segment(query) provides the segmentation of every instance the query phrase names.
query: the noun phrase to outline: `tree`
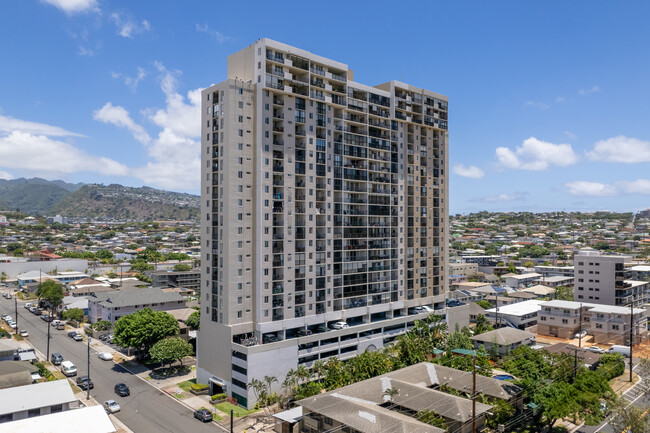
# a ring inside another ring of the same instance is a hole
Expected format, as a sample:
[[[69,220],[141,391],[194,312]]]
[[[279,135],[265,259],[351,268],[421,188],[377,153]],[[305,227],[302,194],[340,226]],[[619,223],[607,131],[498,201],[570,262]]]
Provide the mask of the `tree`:
[[[179,325],[175,318],[171,315],[163,311],[155,311],[149,308],[145,308],[132,314],[123,316],[118,319],[114,326],[114,342],[121,347],[128,348],[132,347],[142,351],[147,351],[157,342],[169,336],[173,336],[177,334],[179,330]]]
[[[183,263],[179,263],[174,266],[174,271],[179,272],[189,271],[192,269],[191,265]]]
[[[383,393],[384,398],[388,400],[389,402],[393,403],[394,401],[394,397],[398,395],[399,395],[399,391],[396,387],[392,386],[391,387],[386,389]]]
[[[484,309],[488,309],[493,308],[491,303],[488,301],[484,299],[479,301],[478,300],[477,305]]]
[[[0,282],[5,283],[8,277],[9,276],[5,273],[7,272],[2,271],[0,274]]]
[[[139,260],[135,261],[135,260],[131,262],[131,270],[140,273],[147,271],[151,271],[154,270],[154,265],[149,264],[145,261]]]
[[[177,337],[163,339],[154,344],[149,350],[149,353],[153,361],[163,364],[170,364],[178,360],[182,366],[182,358],[193,355],[193,346],[186,341]]]
[[[626,400],[621,399],[614,403],[614,415],[609,423],[615,432],[640,433],[647,433],[650,429],[650,418],[647,417],[644,409],[632,404],[628,404]]]
[[[574,294],[573,289],[572,287],[562,286],[557,286],[555,290],[555,298],[559,300],[572,301],[574,300]]]
[[[119,276],[118,274],[112,271],[106,274],[107,277],[113,279],[118,278]]]
[[[532,261],[528,261],[524,263],[524,267],[528,268],[532,268],[534,267],[534,263]]]
[[[474,345],[468,334],[461,331],[456,331],[448,335],[446,343],[446,350],[450,351],[454,349],[473,349]]]
[[[110,321],[105,320],[101,320],[92,325],[92,328],[98,331],[103,331],[107,330],[111,328],[112,324]]]
[[[516,268],[513,264],[509,264],[506,269],[507,273],[518,274],[518,270]]]
[[[194,330],[196,330],[200,329],[200,311],[197,310],[191,314],[185,322],[185,324],[189,327]]]
[[[491,331],[494,329],[490,321],[486,316],[482,314],[478,314],[476,321],[476,325],[474,329],[474,331],[475,335],[476,335]]]
[[[114,258],[114,256],[112,252],[107,250],[100,250],[95,253],[95,258],[99,260],[109,260]]]
[[[439,428],[444,430],[448,429],[442,417],[431,410],[421,410],[416,415],[416,419],[419,421]]]
[[[67,320],[70,320],[74,321],[79,322],[83,321],[85,316],[84,311],[83,309],[77,308],[73,308],[68,310],[67,310],[62,313],[62,317]]]
[[[47,280],[44,282],[40,283],[36,293],[40,301],[44,304],[52,311],[56,310],[62,303],[64,297],[63,286],[59,283],[54,280]]]
[[[549,430],[558,419],[577,415],[581,408],[575,398],[576,391],[572,385],[565,382],[553,382],[544,386],[533,396],[533,401],[541,408],[539,409],[542,420],[547,426]]]
[[[625,360],[624,356],[618,353],[612,353],[610,354],[604,354],[601,356],[599,365],[596,371],[604,376],[607,380],[611,380],[612,378],[617,377],[623,374],[625,370]]]

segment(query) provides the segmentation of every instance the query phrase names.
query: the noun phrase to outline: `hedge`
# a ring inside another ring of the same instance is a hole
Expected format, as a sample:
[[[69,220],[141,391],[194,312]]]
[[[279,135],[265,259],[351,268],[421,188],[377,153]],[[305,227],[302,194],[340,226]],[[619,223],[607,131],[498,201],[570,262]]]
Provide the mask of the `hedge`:
[[[227,398],[227,394],[225,393],[219,393],[221,394],[216,394],[211,396],[211,401],[213,402],[219,400],[225,399]]]
[[[197,391],[202,391],[207,389],[210,387],[206,384],[192,384],[190,387],[190,389],[199,392]]]

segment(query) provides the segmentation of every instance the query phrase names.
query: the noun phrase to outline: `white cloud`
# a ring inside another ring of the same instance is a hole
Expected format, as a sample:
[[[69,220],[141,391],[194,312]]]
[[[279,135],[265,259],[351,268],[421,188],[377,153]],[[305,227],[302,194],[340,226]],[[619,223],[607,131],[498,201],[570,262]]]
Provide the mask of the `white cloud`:
[[[485,175],[484,171],[480,168],[476,166],[466,166],[462,164],[456,164],[453,168],[453,172],[458,175],[464,177],[473,178],[477,179],[481,178]]]
[[[140,81],[141,81],[147,76],[147,72],[141,67],[137,67],[138,72],[135,77],[130,77],[120,73],[114,72],[110,72],[111,76],[115,79],[119,79],[123,80],[124,84],[131,89],[132,92],[135,92]]]
[[[107,102],[101,109],[95,111],[93,117],[96,120],[106,123],[112,124],[118,127],[122,127],[128,129],[132,134],[135,139],[144,144],[148,144],[151,139],[143,127],[132,120],[127,110],[120,106],[113,106],[111,102]]]
[[[134,35],[142,33],[151,29],[150,23],[146,20],[142,20],[141,22],[137,22],[134,18],[128,15],[121,13],[114,13],[110,16],[112,21],[113,21],[117,28],[117,34],[123,37],[129,38],[133,38]]]
[[[83,13],[93,11],[99,11],[97,0],[40,0],[45,3],[52,5],[60,9],[69,15],[77,13]]]
[[[564,131],[564,133],[569,139],[573,139],[577,138],[577,135],[572,132],[567,130],[568,131]]]
[[[530,100],[532,101],[527,101],[524,105],[527,107],[533,107],[538,108],[544,110],[550,108],[549,104],[543,102],[535,101],[534,101]]]
[[[589,160],[622,163],[635,163],[650,162],[650,142],[628,137],[622,136],[614,137],[596,142],[592,151],[586,153]]]
[[[514,192],[516,193],[509,194],[503,193],[485,197],[477,198],[473,200],[488,203],[510,202],[515,201],[526,201],[529,194],[525,192]]]
[[[0,133],[8,133],[18,131],[55,137],[63,137],[70,136],[85,137],[82,134],[71,132],[59,127],[46,124],[17,119],[12,117],[0,115]]]
[[[127,175],[127,166],[109,158],[90,155],[84,151],[70,144],[41,135],[22,131],[14,131],[7,135],[0,138],[0,166],[33,172],[33,174],[53,176],[79,172],[96,172],[106,175],[118,176]]]
[[[0,170],[0,179],[10,180],[15,178],[14,176],[7,172],[2,170]]]
[[[80,56],[86,56],[91,57],[95,55],[95,53],[93,49],[81,45],[79,46],[79,50],[78,52]]]
[[[501,168],[526,170],[539,171],[548,169],[551,166],[559,166],[563,167],[574,164],[579,161],[570,144],[555,144],[539,140],[533,136],[523,141],[522,146],[517,146],[514,151],[506,147],[497,147],[496,153],[498,164]]]
[[[202,26],[197,23],[195,27],[196,27],[196,31],[206,33],[215,38],[219,44],[220,44],[230,39],[230,37],[225,35],[222,33],[218,31],[209,28],[209,27],[206,23]]]
[[[156,61],[155,65],[161,75],[160,81],[161,89],[166,97],[166,105],[165,109],[151,110],[147,112],[150,120],[157,125],[162,128],[157,137],[148,145],[148,153],[152,160],[144,166],[137,169],[134,174],[148,184],[170,189],[190,191],[199,189],[199,180],[196,174],[200,172],[200,143],[198,139],[200,134],[200,117],[201,89],[191,90],[184,96],[177,92],[178,83],[177,79],[178,71],[173,72],[168,70],[160,63]]]
[[[585,96],[595,93],[599,92],[601,90],[599,86],[595,85],[589,89],[580,89],[578,92],[580,95]]]
[[[579,196],[588,196],[595,197],[616,196],[630,194],[650,195],[650,180],[646,179],[637,179],[633,181],[618,181],[611,184],[607,184],[595,182],[580,181],[570,182],[565,184],[571,194]]]

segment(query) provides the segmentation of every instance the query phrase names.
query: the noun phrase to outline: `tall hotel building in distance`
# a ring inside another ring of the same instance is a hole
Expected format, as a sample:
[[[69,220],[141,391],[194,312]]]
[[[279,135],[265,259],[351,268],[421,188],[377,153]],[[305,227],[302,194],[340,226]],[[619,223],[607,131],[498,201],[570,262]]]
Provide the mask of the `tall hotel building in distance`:
[[[198,341],[197,378],[200,383],[210,384],[213,394],[224,391],[249,408],[256,399],[246,388],[251,379],[274,375],[281,384],[287,371],[335,356],[343,360],[368,350],[379,350],[413,325],[414,319],[426,315],[430,308],[444,315],[447,283],[448,157],[448,98],[395,80],[373,87],[355,82],[348,66],[266,38],[228,57],[228,79],[202,91],[202,254],[201,325]]]

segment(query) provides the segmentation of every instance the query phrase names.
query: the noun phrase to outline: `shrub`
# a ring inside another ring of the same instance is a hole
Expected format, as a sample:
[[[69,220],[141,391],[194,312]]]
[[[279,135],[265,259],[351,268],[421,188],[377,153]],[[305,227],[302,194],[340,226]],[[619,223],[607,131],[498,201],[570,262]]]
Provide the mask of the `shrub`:
[[[206,384],[193,384],[189,387],[193,390],[199,392],[197,391],[202,391],[207,389],[210,387]]]
[[[608,380],[619,376],[623,374],[625,370],[625,357],[618,353],[613,353],[609,354],[604,354],[601,356],[599,366],[596,371],[604,376]]]
[[[223,393],[219,393],[221,394],[216,394],[211,396],[211,400],[212,402],[220,400],[227,398],[227,394]]]

